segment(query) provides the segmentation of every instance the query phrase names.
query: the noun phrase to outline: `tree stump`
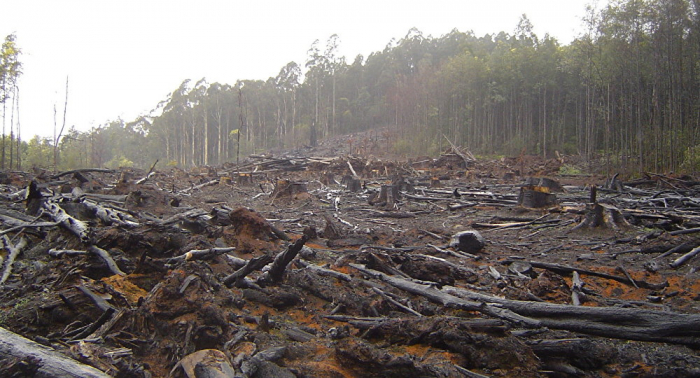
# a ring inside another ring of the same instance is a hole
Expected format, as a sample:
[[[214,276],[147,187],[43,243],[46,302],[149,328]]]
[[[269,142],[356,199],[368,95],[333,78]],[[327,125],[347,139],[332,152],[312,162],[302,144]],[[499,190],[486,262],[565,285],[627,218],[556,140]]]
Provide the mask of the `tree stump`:
[[[524,185],[526,187],[530,187],[547,188],[547,193],[558,192],[564,192],[564,189],[558,181],[544,177],[528,177]],[[542,188],[540,191],[544,191]]]
[[[407,192],[409,193],[413,193],[415,192],[415,188],[413,184],[405,179],[403,176],[400,175],[395,177],[392,181],[392,184],[398,187],[399,191]]]
[[[525,186],[521,188],[518,199],[518,205],[527,208],[545,208],[555,206],[558,204],[556,195],[549,192],[547,187],[537,186]]]
[[[619,210],[612,205],[597,203],[597,190],[595,186],[591,186],[590,202],[586,207],[586,214],[583,220],[570,231],[577,230],[583,228],[608,228],[618,231],[621,225],[625,227],[630,225]]]
[[[350,177],[346,182],[346,189],[351,192],[358,192],[362,189],[360,180],[356,178]]]
[[[307,189],[306,183],[300,182],[296,182],[288,180],[278,180],[274,190],[271,195],[273,200],[284,199],[299,199],[300,196],[308,194]]]
[[[609,228],[615,230],[619,230],[621,226],[625,227],[630,225],[629,224],[622,214],[619,209],[611,205],[598,203],[592,203],[587,205],[587,211],[583,220],[571,230],[577,230],[583,228]]]
[[[374,195],[370,197],[369,201],[370,205],[377,205],[390,207],[394,205],[401,197],[400,191],[398,186],[394,185],[382,185],[379,193]]]
[[[252,174],[246,173],[239,173],[237,176],[237,183],[240,185],[252,185],[253,183]]]
[[[321,175],[320,182],[323,184],[327,186],[334,184],[336,184],[335,177],[334,179],[334,174],[331,172],[325,172]]]

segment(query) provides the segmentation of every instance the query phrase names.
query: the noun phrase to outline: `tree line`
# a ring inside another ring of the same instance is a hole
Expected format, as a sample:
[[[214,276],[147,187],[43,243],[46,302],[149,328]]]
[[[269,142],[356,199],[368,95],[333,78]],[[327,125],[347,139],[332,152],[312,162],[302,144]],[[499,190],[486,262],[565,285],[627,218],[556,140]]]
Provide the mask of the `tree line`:
[[[358,55],[351,63],[338,53],[341,41],[337,35],[310,45],[305,63],[290,62],[268,80],[240,80],[232,84],[184,81],[149,113],[129,122],[119,119],[84,132],[70,129],[58,143],[59,167],[135,165],[148,168],[156,159],[182,167],[236,162],[237,157],[269,150],[301,148],[330,136],[381,128],[390,134],[392,152],[405,155],[436,155],[446,147],[446,138],[481,155],[560,154],[580,155],[585,161],[603,163],[607,169],[628,172],[657,171],[700,172],[700,0],[612,0],[602,9],[587,7],[580,36],[565,46],[549,35],[537,36],[525,14],[513,32],[477,36],[470,32],[452,31],[440,37],[427,36],[415,29],[366,57]],[[49,166],[53,141],[36,137],[19,147],[24,166]],[[17,137],[3,133],[3,146]],[[3,95],[12,80],[2,78]],[[2,160],[11,159],[3,148]]]

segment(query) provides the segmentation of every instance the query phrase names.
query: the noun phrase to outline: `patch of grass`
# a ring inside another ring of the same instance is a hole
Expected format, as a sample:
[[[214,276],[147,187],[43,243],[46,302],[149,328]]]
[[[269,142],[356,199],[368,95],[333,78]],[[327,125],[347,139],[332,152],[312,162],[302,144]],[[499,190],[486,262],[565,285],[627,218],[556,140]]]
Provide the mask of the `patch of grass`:
[[[560,175],[580,175],[584,173],[579,168],[572,165],[566,164],[565,164],[560,167],[559,172]]]
[[[5,324],[11,318],[15,316],[21,310],[28,305],[31,300],[29,297],[25,297],[18,300],[17,301],[12,308],[6,311],[0,312],[0,324]]]

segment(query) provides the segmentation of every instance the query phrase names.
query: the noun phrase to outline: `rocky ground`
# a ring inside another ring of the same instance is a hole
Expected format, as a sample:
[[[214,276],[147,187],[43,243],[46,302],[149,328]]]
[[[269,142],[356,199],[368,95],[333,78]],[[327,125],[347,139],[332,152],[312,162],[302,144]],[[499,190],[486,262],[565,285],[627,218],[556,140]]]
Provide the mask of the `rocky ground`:
[[[110,375],[120,377],[414,377],[550,376],[633,377],[698,376],[700,337],[698,262],[693,256],[700,242],[696,229],[700,222],[700,184],[691,177],[648,175],[633,180],[586,174],[562,176],[560,166],[577,167],[571,156],[548,160],[530,156],[492,160],[475,158],[467,151],[449,146],[440,158],[403,159],[383,154],[386,134],[372,133],[328,140],[316,148],[248,157],[242,164],[185,171],[157,166],[150,172],[129,169],[62,172],[5,172],[0,211],[4,249],[0,290],[0,326]],[[46,374],[41,361],[27,355],[37,344],[16,348],[28,353],[9,353],[11,346],[0,344],[0,376],[19,377]],[[460,239],[452,236],[470,230]]]

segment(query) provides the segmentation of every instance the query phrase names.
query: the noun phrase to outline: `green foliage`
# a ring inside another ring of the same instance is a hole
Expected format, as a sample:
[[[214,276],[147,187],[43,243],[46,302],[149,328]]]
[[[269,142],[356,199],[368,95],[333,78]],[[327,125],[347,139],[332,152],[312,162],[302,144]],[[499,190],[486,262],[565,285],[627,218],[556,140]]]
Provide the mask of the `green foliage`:
[[[687,173],[695,173],[700,172],[700,145],[695,145],[695,146],[687,148],[684,153],[684,158],[680,168]]]
[[[128,159],[122,155],[118,155],[120,156],[116,156],[106,163],[105,162],[105,167],[113,169],[121,168],[126,167],[132,167],[134,166],[134,162]]]
[[[5,103],[11,92],[12,92],[21,73],[22,64],[19,60],[19,55],[21,55],[21,51],[16,42],[16,37],[13,33],[5,37],[6,38],[0,49],[0,103]]]
[[[560,167],[559,172],[560,175],[566,175],[570,176],[575,175],[580,175],[584,172],[583,171],[577,167],[573,165],[567,164],[565,164]]]
[[[697,5],[686,0],[658,1],[617,0],[587,14],[584,33],[566,47],[550,36],[536,36],[532,22],[523,16],[512,32],[478,36],[456,30],[439,37],[425,35],[413,27],[405,36],[366,57],[358,56],[349,65],[340,54],[340,39],[333,34],[324,44],[318,40],[310,46],[306,63],[290,62],[269,80],[239,80],[233,85],[185,80],[148,115],[127,124],[119,119],[61,141],[59,167],[119,165],[128,161],[139,167],[149,167],[156,158],[184,167],[235,161],[237,156],[282,147],[302,147],[314,139],[389,126],[396,135],[392,151],[402,155],[438,155],[446,144],[442,135],[448,135],[454,143],[482,156],[532,154],[550,155],[556,150],[568,155],[579,155],[589,162],[604,156],[608,167],[618,162],[638,170],[696,170],[700,97],[700,77],[697,69],[700,58],[700,25],[697,21]],[[42,142],[27,143],[27,163],[46,165]],[[564,171],[575,175],[576,167],[564,167]]]
[[[27,307],[31,303],[31,299],[28,295],[27,297],[20,298],[15,302],[11,309],[7,311],[3,311],[0,315],[0,325],[5,324],[9,319],[16,318],[20,312],[24,311],[25,307]]]
[[[408,156],[413,155],[414,147],[414,143],[412,140],[404,138],[396,141],[392,147],[394,153],[401,156]]]
[[[28,142],[22,158],[23,164],[24,167],[37,168],[42,168],[46,169],[51,167],[53,163],[53,147],[49,138],[40,138],[39,136],[35,136]]]

